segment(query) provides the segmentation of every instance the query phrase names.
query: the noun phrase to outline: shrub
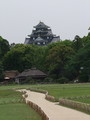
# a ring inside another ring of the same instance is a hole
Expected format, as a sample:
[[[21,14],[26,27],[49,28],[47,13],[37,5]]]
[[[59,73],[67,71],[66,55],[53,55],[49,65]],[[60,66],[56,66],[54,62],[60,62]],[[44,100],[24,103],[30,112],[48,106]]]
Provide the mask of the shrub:
[[[27,83],[34,84],[35,82],[34,78],[33,80],[32,77],[29,77],[26,79]]]
[[[47,77],[47,79],[46,77],[44,81],[48,83],[52,83],[53,81],[53,79],[49,77]]]
[[[66,77],[62,77],[58,79],[57,78],[57,82],[62,84],[70,82],[69,81]]]
[[[80,75],[78,79],[80,80],[78,81],[83,83],[84,82],[89,82],[89,78],[88,75],[84,74],[85,75]]]

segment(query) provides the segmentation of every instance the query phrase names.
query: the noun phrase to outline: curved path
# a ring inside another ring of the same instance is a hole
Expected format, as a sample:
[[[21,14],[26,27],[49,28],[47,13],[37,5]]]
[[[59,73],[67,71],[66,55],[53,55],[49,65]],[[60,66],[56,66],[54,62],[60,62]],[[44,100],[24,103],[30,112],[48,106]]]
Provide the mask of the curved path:
[[[33,92],[29,90],[23,90],[21,91],[26,91],[26,94],[28,94],[28,98],[27,96],[26,101],[31,101],[36,104],[40,107],[42,108],[42,109],[46,114],[49,118],[49,120],[90,120],[90,115],[88,115],[84,113],[74,110],[69,108],[63,107],[59,105],[57,104],[59,103],[56,103],[50,102],[45,99],[45,94],[34,92]]]

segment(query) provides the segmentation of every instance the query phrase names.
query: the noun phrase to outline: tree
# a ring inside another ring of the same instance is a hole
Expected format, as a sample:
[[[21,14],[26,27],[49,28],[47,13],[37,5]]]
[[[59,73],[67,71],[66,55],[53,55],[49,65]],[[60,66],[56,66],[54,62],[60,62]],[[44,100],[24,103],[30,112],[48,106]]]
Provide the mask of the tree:
[[[58,44],[50,49],[47,56],[46,57],[46,65],[48,69],[50,75],[51,74],[55,74],[56,76],[56,78],[63,76],[64,68],[64,67],[66,63],[69,59],[69,58],[74,52],[72,48],[62,43],[61,43],[59,44]]]
[[[27,44],[27,46],[22,44],[18,44],[10,50],[4,57],[3,61],[4,69],[7,70],[13,70],[11,69],[16,70],[23,71],[24,69],[31,68],[32,64],[32,63],[34,60],[33,61],[34,57],[33,59],[34,48],[32,46],[28,46]]]
[[[69,79],[73,79],[78,78],[79,80],[79,82],[89,82],[90,78],[89,76],[90,74],[90,42],[88,42],[86,46],[80,49],[71,59],[68,63],[66,67],[66,74],[67,72],[66,76],[67,75]],[[84,69],[81,69],[82,68]]]
[[[4,77],[3,72],[3,66],[1,62],[0,63],[0,83],[2,81]]]
[[[32,67],[36,67],[40,69],[44,69],[44,67],[43,67],[45,59],[44,60],[45,51],[45,47],[41,47],[34,45],[30,45],[18,44],[16,45],[12,48],[11,49],[4,57],[3,61],[4,69],[7,70],[13,70],[11,69],[22,71],[26,69],[30,69]]]
[[[76,52],[81,48],[83,47],[83,42],[81,38],[77,35],[76,35],[73,41],[73,44],[72,45],[74,49]]]
[[[10,50],[9,43],[8,41],[4,39],[0,36],[0,61],[6,53]]]
[[[38,68],[39,69],[40,69],[44,71],[46,70],[45,65],[45,60],[47,53],[47,47],[43,46],[45,47],[38,46],[35,46],[34,49],[35,49],[34,56],[34,66]]]
[[[86,37],[85,35],[82,39],[84,48],[88,43],[89,41],[90,43],[90,31]]]

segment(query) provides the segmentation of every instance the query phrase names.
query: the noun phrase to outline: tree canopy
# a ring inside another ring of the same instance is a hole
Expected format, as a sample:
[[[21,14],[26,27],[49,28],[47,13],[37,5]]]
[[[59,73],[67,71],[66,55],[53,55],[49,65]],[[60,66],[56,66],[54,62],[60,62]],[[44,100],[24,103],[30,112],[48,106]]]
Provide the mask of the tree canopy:
[[[70,82],[76,80],[74,79],[78,79],[80,83],[81,82],[89,82],[90,80],[90,72],[89,74],[90,68],[90,33],[88,33],[88,35],[81,38],[77,35],[78,36],[75,36],[74,40],[65,40],[58,42],[52,43],[47,46],[42,47],[42,46],[33,45],[15,44],[11,45],[11,47],[10,48],[9,42],[1,37],[0,38],[0,71],[1,75],[0,78],[2,78],[3,74],[2,75],[3,71],[8,70],[17,70],[20,72],[21,72],[26,69],[31,69],[29,68],[35,67],[44,71],[48,74],[48,76],[47,80],[49,80],[55,82],[64,83],[68,81]],[[84,69],[81,69],[82,68]]]
[[[8,41],[4,39],[0,36],[0,58],[1,60],[3,56],[10,50],[9,43]]]

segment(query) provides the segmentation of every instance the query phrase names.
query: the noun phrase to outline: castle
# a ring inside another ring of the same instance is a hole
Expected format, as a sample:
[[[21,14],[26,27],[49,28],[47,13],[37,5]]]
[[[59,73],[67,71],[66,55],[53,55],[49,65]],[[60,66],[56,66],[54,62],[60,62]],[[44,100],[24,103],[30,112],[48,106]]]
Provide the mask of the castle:
[[[38,25],[34,26],[34,30],[31,31],[33,32],[29,35],[28,36],[25,40],[24,44],[33,44],[42,46],[49,45],[47,44],[51,43],[55,42],[60,41],[60,37],[53,34],[52,31],[49,26],[46,25],[42,22],[41,21]]]

